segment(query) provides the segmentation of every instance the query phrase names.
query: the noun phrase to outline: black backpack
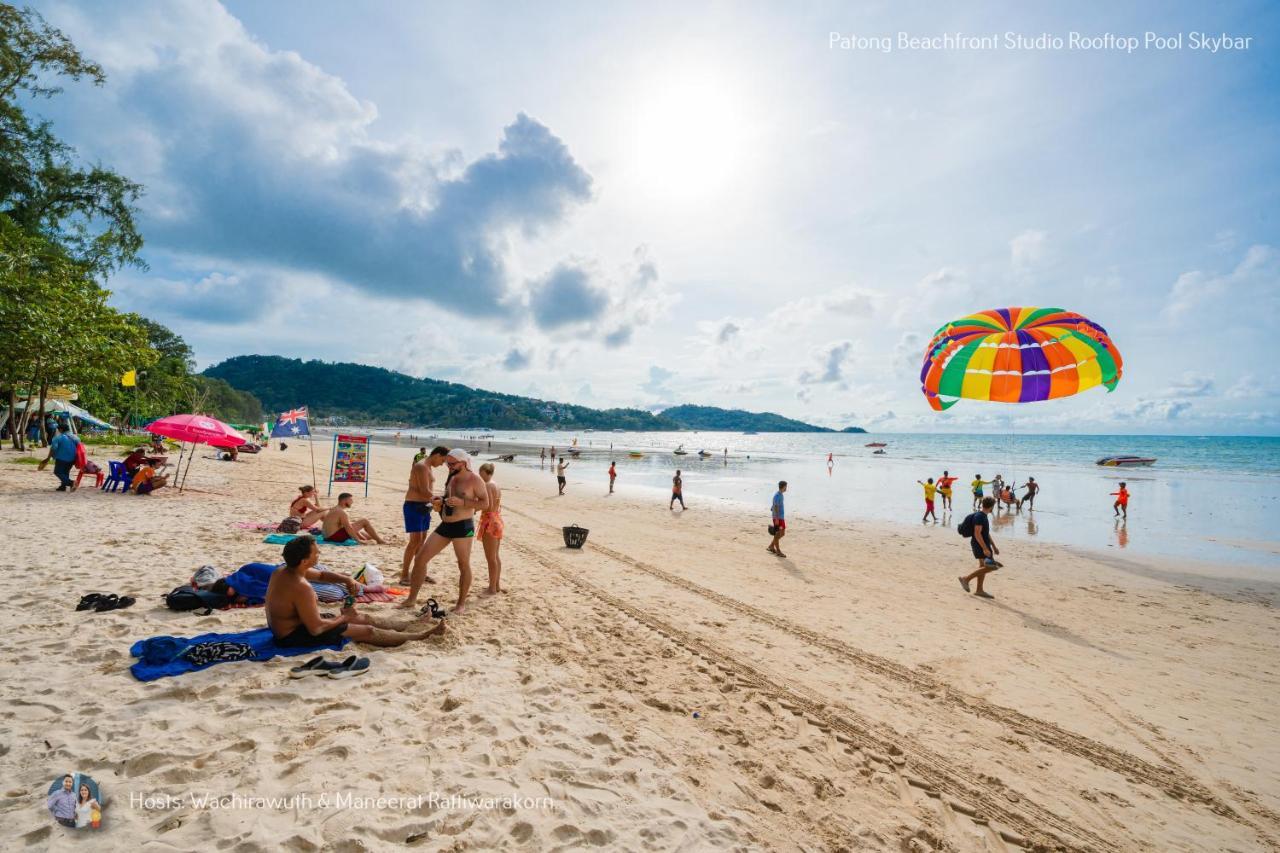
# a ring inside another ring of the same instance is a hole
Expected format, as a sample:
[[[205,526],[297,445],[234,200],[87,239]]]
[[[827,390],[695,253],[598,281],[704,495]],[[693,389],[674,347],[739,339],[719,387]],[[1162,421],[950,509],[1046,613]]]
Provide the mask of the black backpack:
[[[957,528],[959,535],[965,538],[972,538],[974,530],[974,515],[970,514],[964,518]]]
[[[203,615],[208,615],[214,609],[220,609],[226,606],[229,602],[228,596],[216,593],[196,589],[187,584],[174,589],[164,597],[166,605],[171,610],[182,612],[186,611],[203,610]]]

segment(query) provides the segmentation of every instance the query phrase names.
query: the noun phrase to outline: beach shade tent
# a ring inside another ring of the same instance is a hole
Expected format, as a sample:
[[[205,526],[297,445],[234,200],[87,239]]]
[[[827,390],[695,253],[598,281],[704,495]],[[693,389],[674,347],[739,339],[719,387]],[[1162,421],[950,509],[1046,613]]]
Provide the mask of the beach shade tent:
[[[66,418],[73,432],[76,432],[76,420],[100,429],[110,430],[114,428],[111,424],[95,417],[87,411],[68,400],[47,398],[42,415],[52,415],[56,418]],[[19,401],[14,408],[15,412],[24,412],[28,405],[33,402],[38,406],[38,401]],[[8,421],[9,414],[7,406],[0,417],[0,422]]]
[[[198,444],[207,444],[216,448],[238,447],[249,442],[246,437],[222,421],[205,415],[183,414],[161,418],[146,426],[146,430],[153,434],[180,441],[185,453],[185,444],[189,442],[193,445],[187,463],[187,474],[194,458],[194,447]],[[181,471],[182,457],[181,452],[177,470]],[[185,486],[185,474],[180,485],[180,490]]]
[[[1099,385],[1112,392],[1122,376],[1122,355],[1102,326],[1079,314],[1057,308],[1011,307],[976,312],[947,324],[935,332],[925,352],[920,378],[925,399],[936,412],[946,410],[962,399],[1010,403],[1024,403],[1066,397]]]

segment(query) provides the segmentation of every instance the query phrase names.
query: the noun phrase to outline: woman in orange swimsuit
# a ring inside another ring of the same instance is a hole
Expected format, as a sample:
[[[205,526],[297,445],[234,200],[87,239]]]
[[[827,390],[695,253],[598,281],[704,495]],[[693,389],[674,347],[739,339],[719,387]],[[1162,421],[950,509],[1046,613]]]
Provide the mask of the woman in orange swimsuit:
[[[481,513],[478,528],[478,532],[488,565],[489,586],[483,594],[490,595],[505,591],[500,588],[501,560],[499,552],[504,530],[504,525],[500,510],[501,500],[501,490],[492,481],[495,466],[491,463],[484,463],[477,471],[486,485],[490,508]]]
[[[316,502],[315,489],[313,485],[305,485],[299,488],[300,494],[290,505],[289,515],[300,519],[303,532],[322,518],[328,511],[320,508]]]

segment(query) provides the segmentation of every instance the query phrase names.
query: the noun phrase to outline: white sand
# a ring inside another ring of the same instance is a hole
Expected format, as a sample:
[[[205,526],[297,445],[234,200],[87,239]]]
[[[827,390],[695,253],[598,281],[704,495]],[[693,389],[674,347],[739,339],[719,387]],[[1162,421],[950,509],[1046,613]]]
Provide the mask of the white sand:
[[[86,839],[52,824],[42,803],[49,780],[70,768],[92,773],[111,799],[95,848],[392,850],[408,842],[430,849],[555,849],[1002,850],[1025,838],[1052,849],[1147,850],[1271,850],[1280,840],[1276,584],[1263,579],[1196,583],[1196,567],[1102,561],[1050,545],[1010,544],[990,585],[994,603],[964,596],[954,577],[970,568],[967,544],[949,530],[792,520],[784,561],[765,553],[767,519],[702,508],[691,492],[687,514],[623,492],[607,498],[603,464],[576,464],[566,497],[556,497],[552,473],[499,465],[498,482],[506,488],[505,597],[474,600],[444,640],[390,650],[354,649],[373,659],[371,674],[350,681],[287,678],[293,659],[229,664],[145,685],[129,676],[129,644],[150,635],[242,630],[264,624],[261,609],[225,611],[207,617],[166,611],[158,598],[205,562],[227,570],[279,554],[233,520],[279,520],[306,474],[307,449],[296,445],[233,464],[198,459],[187,494],[166,490],[152,497],[52,493],[53,477],[0,457],[2,652],[0,656],[0,825],[9,844],[66,849]],[[377,448],[370,498],[355,507],[403,543],[399,508],[410,450]],[[335,804],[334,797],[407,797],[550,797],[551,807],[466,809],[445,801],[404,808]],[[394,573],[400,547],[323,548],[329,567],[351,572],[367,559]],[[310,798],[311,807],[200,809],[191,794]],[[73,611],[79,596],[93,590],[138,596],[130,610],[100,614]],[[563,549],[559,526],[576,521],[593,531],[584,552]],[[432,593],[452,609],[457,574],[441,561]],[[130,804],[130,795],[176,797],[176,809]],[[485,565],[477,544],[474,590],[484,589]]]

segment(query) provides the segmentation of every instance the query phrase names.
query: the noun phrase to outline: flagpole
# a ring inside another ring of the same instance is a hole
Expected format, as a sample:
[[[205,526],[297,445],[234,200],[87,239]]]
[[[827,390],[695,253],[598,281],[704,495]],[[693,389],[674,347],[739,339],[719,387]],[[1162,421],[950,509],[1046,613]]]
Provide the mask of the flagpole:
[[[311,466],[313,477],[313,488],[316,492],[318,497],[318,483],[316,477],[315,467],[313,435],[310,431],[308,425],[308,443],[311,455]]]

